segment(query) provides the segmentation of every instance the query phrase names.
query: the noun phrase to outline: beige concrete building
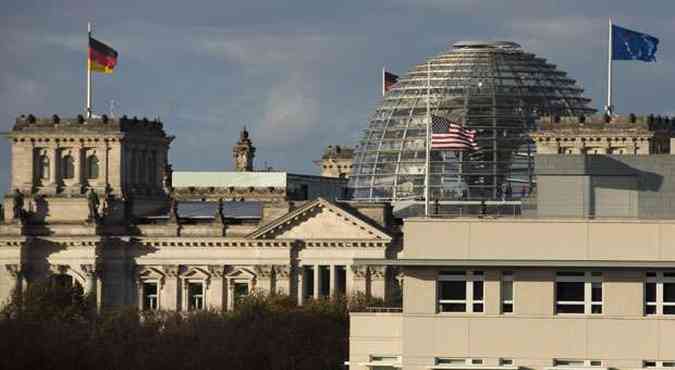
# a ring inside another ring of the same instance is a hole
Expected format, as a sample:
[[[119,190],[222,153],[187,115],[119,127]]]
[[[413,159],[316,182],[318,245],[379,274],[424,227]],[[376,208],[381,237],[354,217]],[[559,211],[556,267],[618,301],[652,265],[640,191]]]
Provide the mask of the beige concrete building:
[[[94,295],[98,306],[134,305],[142,309],[192,310],[209,308],[233,309],[239,297],[254,290],[288,293],[302,303],[307,299],[364,292],[373,296],[385,297],[391,288],[387,267],[375,265],[366,267],[353,263],[358,258],[386,259],[401,244],[395,235],[390,206],[383,204],[356,204],[336,203],[309,191],[301,201],[293,201],[295,187],[286,174],[272,174],[284,180],[273,187],[237,186],[221,173],[215,178],[226,182],[180,187],[191,175],[175,178],[167,162],[169,145],[173,139],[163,131],[161,123],[129,118],[63,119],[41,119],[30,116],[18,118],[13,130],[6,134],[12,145],[12,189],[4,198],[4,219],[0,224],[0,302],[6,302],[13,290],[21,290],[34,282],[51,280],[61,284],[80,284],[86,292]],[[243,152],[247,160],[241,171],[249,171],[253,152],[244,134],[233,152]],[[334,190],[346,180],[330,179],[327,186],[314,175],[311,181]],[[193,172],[198,182],[210,176]],[[249,199],[253,194],[271,194],[257,198]],[[246,172],[239,175],[250,177],[256,173]]]
[[[404,250],[396,261],[362,260],[356,262],[364,265],[388,263],[401,269],[403,284],[403,306],[400,312],[353,313],[351,317],[349,369],[535,369],[540,370],[673,368],[675,363],[675,271],[675,220],[504,219],[407,219],[404,226]]]

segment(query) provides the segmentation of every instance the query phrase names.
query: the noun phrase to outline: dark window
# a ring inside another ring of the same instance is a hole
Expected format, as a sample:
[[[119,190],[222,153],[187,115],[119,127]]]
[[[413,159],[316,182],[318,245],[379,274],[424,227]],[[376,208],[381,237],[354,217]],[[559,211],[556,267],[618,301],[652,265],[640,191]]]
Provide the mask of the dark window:
[[[143,310],[158,310],[158,286],[156,282],[144,282],[143,285]]]
[[[188,310],[200,310],[204,308],[204,286],[202,282],[188,282],[188,295],[189,303]]]
[[[99,162],[96,156],[92,155],[88,157],[87,162],[87,178],[90,179],[97,179],[99,176]]]
[[[67,155],[62,158],[62,177],[65,179],[70,179],[74,178],[74,161],[72,156],[71,155]]]

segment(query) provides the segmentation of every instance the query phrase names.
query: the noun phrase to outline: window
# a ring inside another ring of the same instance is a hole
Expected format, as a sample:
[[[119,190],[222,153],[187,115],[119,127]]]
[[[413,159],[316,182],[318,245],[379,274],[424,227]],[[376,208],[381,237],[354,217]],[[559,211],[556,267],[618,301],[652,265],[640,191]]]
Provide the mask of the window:
[[[554,362],[554,367],[567,367],[571,368],[588,367],[602,367],[602,361],[596,360],[588,360],[566,359],[554,359],[553,364]]]
[[[647,360],[643,361],[643,368],[671,368],[675,367],[675,361],[662,361],[650,360]]]
[[[142,304],[143,304],[142,308],[145,310],[156,310],[159,308],[158,293],[158,282],[144,282],[142,287],[143,291],[143,300]]]
[[[384,356],[376,355],[371,355],[370,360],[367,367],[373,370],[391,370],[395,369],[400,368],[401,360],[401,356],[394,356],[388,355]]]
[[[188,282],[188,310],[192,311],[195,310],[200,310],[204,309],[204,286],[203,282]]]
[[[460,368],[465,367],[471,367],[471,365],[480,367],[480,365],[484,365],[484,360],[479,358],[463,358],[441,357],[434,357],[434,365],[439,366],[439,368],[454,367]]]
[[[39,175],[41,179],[48,180],[50,177],[50,162],[49,157],[45,154],[40,155],[39,162]]]
[[[484,277],[482,271],[473,271],[465,272],[440,272],[438,280],[438,303],[440,312],[484,312]]]
[[[504,271],[502,274],[501,290],[502,308],[502,313],[513,313],[513,273]]]
[[[661,314],[666,315],[675,315],[675,273],[665,272],[649,272],[646,274],[645,291],[645,315],[652,315]]]
[[[87,159],[87,178],[90,179],[97,179],[99,176],[99,162],[96,156],[97,155],[90,155]]]
[[[236,303],[238,302],[249,294],[249,287],[248,283],[240,283],[238,282],[234,284],[234,302]]]
[[[602,274],[598,272],[559,272],[556,276],[556,313],[563,314],[601,314],[603,301],[602,298]]]
[[[65,179],[70,179],[74,178],[74,162],[73,157],[69,154],[68,154],[62,158],[62,178]]]

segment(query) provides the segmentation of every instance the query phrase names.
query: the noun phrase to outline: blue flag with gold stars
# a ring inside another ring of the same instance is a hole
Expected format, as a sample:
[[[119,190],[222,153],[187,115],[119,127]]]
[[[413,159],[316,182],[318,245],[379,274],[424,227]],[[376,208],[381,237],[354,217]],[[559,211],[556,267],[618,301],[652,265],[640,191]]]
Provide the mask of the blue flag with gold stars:
[[[648,62],[656,62],[655,56],[657,48],[660,39],[647,34],[631,30],[618,26],[612,24],[612,60],[636,60]]]

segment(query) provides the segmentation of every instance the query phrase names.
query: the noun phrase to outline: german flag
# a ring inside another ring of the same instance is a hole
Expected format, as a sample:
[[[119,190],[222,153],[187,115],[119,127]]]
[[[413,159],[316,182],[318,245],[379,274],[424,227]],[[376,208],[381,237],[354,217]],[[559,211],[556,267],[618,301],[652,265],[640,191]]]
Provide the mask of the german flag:
[[[109,74],[113,72],[113,70],[117,63],[118,53],[114,49],[103,43],[91,37],[89,39],[89,67],[91,71]]]

